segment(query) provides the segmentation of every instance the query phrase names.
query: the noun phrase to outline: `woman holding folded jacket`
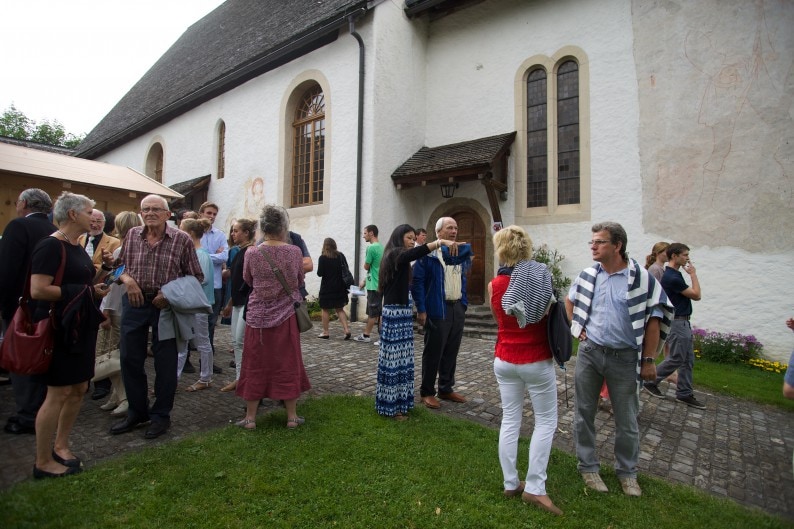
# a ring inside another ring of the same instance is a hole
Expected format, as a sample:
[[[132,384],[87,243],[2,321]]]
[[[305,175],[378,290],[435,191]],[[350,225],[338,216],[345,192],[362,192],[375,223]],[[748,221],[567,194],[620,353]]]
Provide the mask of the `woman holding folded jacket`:
[[[555,506],[545,492],[546,472],[554,433],[557,426],[557,391],[553,360],[547,337],[546,312],[552,292],[551,276],[546,266],[531,260],[532,241],[523,228],[513,225],[502,229],[493,236],[495,252],[501,265],[497,275],[488,286],[491,310],[497,322],[497,340],[495,350],[494,371],[500,390],[503,414],[499,439],[499,457],[504,479],[504,496],[509,497],[521,495],[523,501],[560,516],[563,512]],[[516,465],[519,435],[522,423],[524,398],[528,391],[531,400],[535,421],[529,449],[529,463],[525,481],[520,481]]]
[[[107,293],[107,286],[99,282],[112,262],[112,254],[105,252],[103,267],[97,273],[90,257],[78,242],[78,236],[89,231],[94,201],[82,195],[64,192],[55,203],[53,213],[58,230],[38,243],[32,255],[30,284],[32,299],[37,301],[33,319],[38,321],[47,317],[53,301],[56,321],[55,340],[51,363],[47,372],[41,376],[47,383],[47,395],[36,417],[36,461],[33,468],[33,478],[58,477],[78,473],[82,470],[82,463],[71,450],[69,437],[79,411],[90,380],[94,373],[95,353],[98,329],[103,317],[95,302]],[[60,285],[53,284],[62,262],[64,266],[63,277]]]

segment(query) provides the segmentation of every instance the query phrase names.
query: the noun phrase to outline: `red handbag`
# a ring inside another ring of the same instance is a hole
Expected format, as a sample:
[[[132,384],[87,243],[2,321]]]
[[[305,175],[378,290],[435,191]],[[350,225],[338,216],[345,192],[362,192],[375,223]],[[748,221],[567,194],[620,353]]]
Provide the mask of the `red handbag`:
[[[30,273],[28,273],[24,290],[17,309],[9,326],[5,333],[0,350],[0,367],[12,373],[25,375],[42,374],[47,372],[51,361],[54,344],[54,326],[53,303],[47,318],[33,324],[28,303],[30,296]],[[63,278],[66,256],[65,249],[62,245],[62,257],[60,265],[52,284],[60,286]]]

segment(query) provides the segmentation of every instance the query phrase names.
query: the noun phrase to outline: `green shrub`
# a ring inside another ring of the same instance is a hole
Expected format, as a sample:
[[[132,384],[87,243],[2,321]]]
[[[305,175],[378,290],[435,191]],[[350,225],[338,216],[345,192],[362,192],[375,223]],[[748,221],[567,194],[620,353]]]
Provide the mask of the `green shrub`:
[[[562,296],[566,295],[571,284],[572,280],[564,275],[559,265],[565,258],[564,256],[555,249],[552,249],[545,243],[533,249],[533,254],[532,259],[536,261],[547,265],[552,275],[553,287],[557,296]]]
[[[694,349],[697,356],[718,363],[736,364],[747,362],[760,357],[763,349],[762,344],[752,335],[744,335],[737,333],[724,333],[709,331],[703,329],[693,328]]]

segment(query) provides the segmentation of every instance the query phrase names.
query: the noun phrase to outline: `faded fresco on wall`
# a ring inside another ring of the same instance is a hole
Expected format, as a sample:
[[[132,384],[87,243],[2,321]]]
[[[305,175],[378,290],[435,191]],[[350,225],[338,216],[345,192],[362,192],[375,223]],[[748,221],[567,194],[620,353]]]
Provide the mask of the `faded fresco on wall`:
[[[635,44],[634,54],[639,84],[640,118],[640,153],[642,166],[644,229],[697,245],[732,246],[751,251],[780,252],[794,248],[794,36],[794,3],[790,0],[705,0],[697,1],[635,0],[632,4]]]
[[[245,193],[244,200],[235,202],[237,205],[230,211],[226,217],[226,233],[230,233],[231,227],[236,220],[244,218],[254,220],[258,223],[262,209],[265,205],[264,182],[261,177],[251,177],[246,180],[243,186]]]

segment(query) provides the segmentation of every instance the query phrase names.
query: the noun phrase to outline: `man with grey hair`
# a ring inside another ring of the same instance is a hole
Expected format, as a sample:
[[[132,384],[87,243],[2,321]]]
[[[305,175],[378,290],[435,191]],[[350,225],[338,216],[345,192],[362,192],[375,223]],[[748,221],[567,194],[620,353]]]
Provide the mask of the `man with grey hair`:
[[[588,243],[594,264],[582,271],[573,284],[565,301],[573,336],[579,339],[575,376],[575,403],[574,436],[579,470],[587,487],[598,492],[609,491],[598,473],[600,466],[596,450],[595,418],[602,386],[605,380],[613,406],[615,425],[615,469],[624,493],[629,496],[641,496],[641,490],[637,481],[637,466],[639,455],[639,431],[637,420],[639,409],[639,377],[652,382],[656,375],[655,359],[661,351],[668,332],[672,315],[672,307],[660,285],[648,272],[627,254],[627,234],[619,223],[604,222],[593,225],[591,239]]]
[[[104,233],[106,220],[105,215],[101,210],[93,209],[91,223],[91,228],[89,232],[78,239],[80,244],[92,259],[95,269],[98,271],[103,262],[103,249],[112,254],[121,244],[120,239]]]
[[[128,413],[125,419],[112,426],[110,433],[115,435],[125,433],[151,420],[151,424],[145,433],[145,438],[153,439],[165,433],[170,426],[170,413],[172,409],[177,385],[177,347],[175,338],[159,339],[159,325],[160,311],[170,305],[160,288],[178,278],[191,275],[202,281],[204,276],[197,257],[192,239],[185,233],[167,225],[170,213],[167,201],[158,195],[148,195],[141,202],[141,214],[145,226],[132,227],[126,236],[119,258],[126,268],[120,279],[127,291],[122,300],[121,339],[120,343],[122,374],[128,401]],[[150,330],[155,372],[155,402],[149,407],[147,375],[145,369],[148,336]]]
[[[466,403],[466,398],[454,391],[456,362],[462,338],[467,306],[467,273],[470,269],[472,256],[471,245],[456,242],[451,248],[442,247],[414,262],[411,292],[417,309],[417,324],[425,327],[420,394],[423,405],[435,410],[441,405],[436,395],[436,378],[438,378],[438,398],[459,403]],[[458,228],[455,218],[443,217],[437,220],[435,228],[437,239],[456,241]]]
[[[6,227],[0,240],[0,309],[2,313],[2,331],[4,335],[14,315],[26,281],[33,251],[37,243],[54,232],[56,228],[48,219],[48,215],[52,210],[52,201],[49,195],[41,189],[30,188],[22,191],[15,204],[17,216]],[[10,377],[17,409],[16,414],[8,419],[3,431],[13,434],[35,433],[35,417],[46,395],[47,388],[45,383],[35,377],[11,373]]]

